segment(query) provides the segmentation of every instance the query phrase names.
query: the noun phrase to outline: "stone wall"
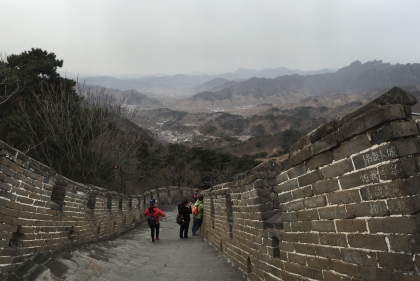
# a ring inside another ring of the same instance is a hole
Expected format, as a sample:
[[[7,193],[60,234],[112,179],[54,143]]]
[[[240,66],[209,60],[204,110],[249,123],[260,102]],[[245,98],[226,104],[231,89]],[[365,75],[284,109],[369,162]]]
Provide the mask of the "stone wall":
[[[34,160],[0,141],[0,266],[1,272],[8,272],[13,270],[30,256],[38,252],[44,252],[54,250],[62,250],[71,247],[110,238],[118,234],[133,228],[144,220],[142,212],[149,204],[149,199],[154,196],[160,205],[177,204],[184,198],[190,197],[194,190],[187,188],[170,187],[157,189],[135,196],[127,196],[98,187],[84,185],[72,181],[63,177],[50,168]]]
[[[269,161],[238,177],[232,182],[219,185],[204,191],[205,212],[201,234],[236,265],[246,272],[250,280],[324,280],[328,281],[373,280],[381,281],[394,280],[407,281],[420,280],[420,184],[419,123],[411,119],[411,106],[417,102],[415,98],[398,88],[394,88],[370,103],[311,132],[292,147],[289,158],[283,161]]]

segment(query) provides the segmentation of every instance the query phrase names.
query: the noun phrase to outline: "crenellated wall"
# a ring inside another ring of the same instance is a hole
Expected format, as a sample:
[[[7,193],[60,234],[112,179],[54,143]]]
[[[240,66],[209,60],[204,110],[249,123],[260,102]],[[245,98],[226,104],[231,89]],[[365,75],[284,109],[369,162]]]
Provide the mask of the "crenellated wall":
[[[283,161],[268,161],[238,177],[232,182],[219,185],[204,191],[205,212],[201,234],[236,265],[246,272],[250,280],[307,280],[346,281],[367,280],[386,281],[390,280],[409,281],[420,280],[420,184],[419,123],[411,118],[411,107],[418,100],[398,88],[394,88],[375,100],[342,117],[335,119],[311,132],[292,147],[289,158]]]
[[[194,190],[187,188],[171,187],[155,189],[136,196],[127,196],[98,187],[76,183],[57,174],[50,168],[32,159],[19,151],[12,148],[3,142],[0,142],[0,268],[2,273],[11,271],[33,254],[52,250],[61,250],[87,243],[108,239],[118,234],[133,228],[144,220],[142,215],[143,211],[149,204],[149,200],[152,196],[157,199],[160,205],[171,204],[175,205],[183,199],[190,197]]]
[[[420,280],[420,152],[419,133],[420,123],[411,118],[411,107],[418,100],[398,88],[394,88],[377,99],[344,116],[335,119],[311,132],[294,145],[288,158],[281,161],[270,160],[247,172],[236,177],[234,181],[218,185],[203,191],[205,210],[201,234],[247,274],[250,280],[265,280],[386,281],[390,280],[407,281]],[[191,188],[166,187],[150,191],[137,196],[126,196],[97,187],[73,182],[59,175],[54,171],[0,141],[0,267],[3,272],[11,271],[34,253],[66,248],[110,238],[132,228],[143,221],[141,214],[151,196],[157,198],[160,204],[177,204],[182,198],[192,196]]]

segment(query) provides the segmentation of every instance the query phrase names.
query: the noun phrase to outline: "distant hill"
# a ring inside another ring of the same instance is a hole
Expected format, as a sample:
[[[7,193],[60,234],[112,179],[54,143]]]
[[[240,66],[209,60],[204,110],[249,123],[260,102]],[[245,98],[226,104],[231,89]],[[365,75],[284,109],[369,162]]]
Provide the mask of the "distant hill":
[[[179,74],[175,75],[147,76],[129,75],[119,76],[120,78],[105,76],[81,76],[78,78],[79,82],[91,85],[117,89],[122,91],[132,89],[146,94],[150,96],[175,96],[180,97],[191,96],[200,92],[211,90],[213,88],[223,88],[223,84],[230,86],[236,83],[232,81],[249,79],[255,77],[273,78],[284,75],[290,75],[294,74],[307,75],[321,73],[328,73],[334,71],[326,69],[311,71],[295,70],[291,70],[287,68],[281,67],[274,69],[252,70],[240,68],[236,72],[213,75],[209,75],[197,73],[197,75],[189,75]],[[68,77],[76,79],[77,75],[68,72]]]
[[[248,104],[271,103],[286,103],[295,102],[313,96],[328,96],[341,93],[352,93],[366,91],[376,88],[388,88],[396,86],[420,85],[420,64],[393,65],[379,61],[374,61],[363,64],[357,61],[348,66],[340,69],[335,73],[318,74],[305,76],[297,75],[291,75],[281,76],[274,79],[258,78],[255,77],[215,92],[208,91],[194,95],[194,96],[182,102],[182,106],[193,105],[200,105],[203,107],[216,107],[243,106]]]

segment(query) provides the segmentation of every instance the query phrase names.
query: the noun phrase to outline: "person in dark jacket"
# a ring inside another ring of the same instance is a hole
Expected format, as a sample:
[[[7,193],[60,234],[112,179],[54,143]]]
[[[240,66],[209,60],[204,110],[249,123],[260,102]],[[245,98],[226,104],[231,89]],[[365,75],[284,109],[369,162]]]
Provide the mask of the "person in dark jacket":
[[[192,214],[191,206],[191,202],[190,202],[186,199],[184,199],[178,206],[178,213],[182,216],[183,220],[184,221],[180,224],[180,228],[179,235],[181,239],[184,238],[188,238],[188,231],[191,218],[190,217],[191,212]]]
[[[154,217],[156,221],[156,224],[153,226],[149,226],[151,230],[151,233],[152,243],[155,243],[155,237],[154,239],[155,233],[155,229],[156,231],[156,240],[160,240],[159,235],[159,231],[160,225],[159,220],[159,216],[161,217],[165,217],[165,213],[158,208],[156,206],[156,199],[152,198],[150,200],[150,207],[145,210],[143,214],[147,217],[150,216]]]

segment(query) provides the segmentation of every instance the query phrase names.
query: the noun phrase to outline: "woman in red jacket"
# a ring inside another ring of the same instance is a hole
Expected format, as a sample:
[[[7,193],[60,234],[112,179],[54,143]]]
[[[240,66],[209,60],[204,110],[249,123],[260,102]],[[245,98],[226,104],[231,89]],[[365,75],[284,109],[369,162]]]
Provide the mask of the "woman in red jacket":
[[[156,204],[156,199],[152,198],[150,200],[150,207],[145,210],[143,214],[148,217],[148,223],[151,230],[152,243],[155,243],[155,228],[156,230],[156,241],[160,240],[159,237],[159,225],[160,227],[159,220],[159,216],[164,217],[165,217],[165,213],[155,206]]]

